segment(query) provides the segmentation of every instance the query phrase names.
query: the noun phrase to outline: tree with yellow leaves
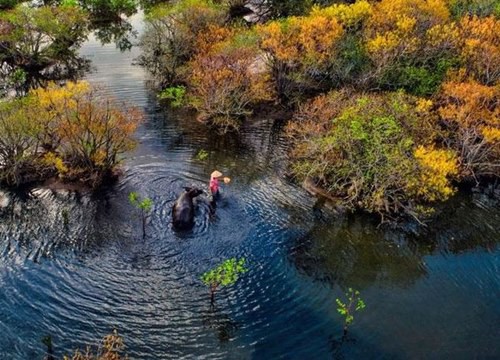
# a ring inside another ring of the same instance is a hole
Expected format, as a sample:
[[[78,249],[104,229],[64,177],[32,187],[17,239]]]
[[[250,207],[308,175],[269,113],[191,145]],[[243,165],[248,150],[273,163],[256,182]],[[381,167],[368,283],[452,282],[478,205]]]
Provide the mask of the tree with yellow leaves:
[[[258,27],[257,31],[261,36],[261,48],[266,52],[269,62],[269,66],[275,85],[277,94],[282,102],[294,103],[307,93],[329,88],[328,77],[328,72],[338,52],[338,47],[344,32],[342,25],[335,17],[327,16],[316,8],[310,16],[294,17],[272,22]]]
[[[103,90],[92,86],[85,82],[69,83],[63,88],[53,84],[44,89],[33,90],[32,94],[36,99],[41,115],[40,120],[46,129],[52,128],[59,141],[50,148],[63,162],[66,166],[67,172],[60,175],[69,180],[78,180],[95,187],[111,175],[113,170],[120,160],[119,156],[125,152],[132,149],[135,143],[132,136],[142,118],[141,113],[136,109],[122,104],[118,104],[108,96],[103,96]]]
[[[421,96],[431,95],[435,92],[449,68],[454,67],[458,60],[456,47],[459,35],[456,27],[453,23],[445,0],[383,0],[373,6],[372,15],[367,21],[364,31],[365,47],[374,68],[367,76],[368,81],[378,87],[391,90],[402,88],[409,92]]]

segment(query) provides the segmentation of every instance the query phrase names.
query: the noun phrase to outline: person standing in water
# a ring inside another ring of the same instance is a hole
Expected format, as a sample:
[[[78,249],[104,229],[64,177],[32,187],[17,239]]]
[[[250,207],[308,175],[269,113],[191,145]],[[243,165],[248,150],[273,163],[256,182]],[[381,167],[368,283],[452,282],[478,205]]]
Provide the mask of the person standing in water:
[[[219,181],[221,180],[226,184],[227,184],[232,180],[228,177],[225,177],[220,171],[216,170],[215,170],[211,173],[209,185],[209,189],[211,194],[211,199],[210,203],[213,209],[215,209],[215,202],[218,198],[220,194],[219,189]]]
[[[220,172],[216,170],[212,172],[210,178],[209,187],[211,195],[215,198],[216,197],[219,195],[219,178],[222,178],[223,176],[224,175]]]

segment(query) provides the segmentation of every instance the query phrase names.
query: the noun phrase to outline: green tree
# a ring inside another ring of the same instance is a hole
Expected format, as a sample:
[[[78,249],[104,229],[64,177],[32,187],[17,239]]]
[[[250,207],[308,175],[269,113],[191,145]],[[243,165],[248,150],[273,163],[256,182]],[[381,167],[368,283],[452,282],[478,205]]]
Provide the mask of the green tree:
[[[345,302],[338,298],[336,298],[337,310],[344,318],[343,334],[345,338],[347,334],[348,328],[354,320],[354,314],[359,311],[363,310],[366,306],[364,302],[360,296],[360,291],[349,288],[345,295],[347,300]]]
[[[238,258],[232,258],[227,260],[226,260],[219,265],[213,269],[206,272],[201,276],[201,279],[204,284],[209,287],[210,291],[211,303],[213,306],[215,299],[215,294],[218,289],[224,287],[230,286],[234,284],[238,279],[241,274],[245,273],[248,269],[245,267],[246,259],[244,258],[236,259]]]
[[[139,194],[136,192],[132,192],[130,193],[129,194],[129,202],[135,207],[140,210],[141,214],[142,225],[143,233],[143,238],[145,237],[145,233],[146,221],[148,213],[152,210],[153,202],[150,198],[146,197],[141,199]]]
[[[83,10],[72,6],[51,7],[47,6],[36,8],[21,5],[10,11],[0,13],[0,64],[3,70],[0,80],[5,86],[16,72],[22,71],[25,75],[24,93],[30,88],[38,85],[47,80],[55,80],[75,77],[78,73],[88,62],[79,56],[77,51],[79,47],[87,37],[87,16]]]

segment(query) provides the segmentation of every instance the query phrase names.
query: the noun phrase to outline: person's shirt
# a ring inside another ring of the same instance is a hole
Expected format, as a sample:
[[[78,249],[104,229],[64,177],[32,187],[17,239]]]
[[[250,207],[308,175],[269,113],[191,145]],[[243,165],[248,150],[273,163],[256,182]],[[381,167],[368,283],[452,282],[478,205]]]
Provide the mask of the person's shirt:
[[[209,186],[211,193],[214,194],[218,193],[219,187],[219,183],[217,178],[215,177],[213,178],[211,178]]]

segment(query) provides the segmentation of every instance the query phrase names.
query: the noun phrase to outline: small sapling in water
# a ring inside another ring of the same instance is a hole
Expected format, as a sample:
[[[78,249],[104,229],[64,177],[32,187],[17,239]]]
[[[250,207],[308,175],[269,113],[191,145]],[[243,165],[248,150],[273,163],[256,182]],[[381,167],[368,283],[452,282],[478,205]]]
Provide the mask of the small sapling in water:
[[[195,156],[196,160],[203,161],[207,159],[209,155],[209,154],[206,150],[202,149],[200,149],[196,154]]]
[[[240,274],[244,273],[248,270],[245,266],[246,258],[233,258],[226,260],[216,267],[204,273],[201,277],[202,282],[209,287],[210,291],[211,303],[213,306],[215,299],[215,292],[220,288],[233,285],[238,279]]]
[[[63,209],[61,212],[62,217],[64,226],[67,227],[69,223],[69,211],[67,209]]]
[[[51,335],[47,335],[43,337],[41,341],[47,348],[46,355],[44,358],[44,360],[55,360],[54,355],[52,338]]]
[[[337,307],[337,311],[344,317],[344,338],[347,334],[348,327],[354,320],[354,312],[360,311],[364,309],[366,305],[360,296],[360,292],[351,288],[345,293],[347,300],[348,301],[344,302],[338,298],[336,298]]]
[[[143,232],[143,237],[145,237],[145,230],[147,214],[149,213],[152,207],[153,203],[153,202],[150,198],[144,197],[142,200],[137,192],[131,192],[129,195],[129,200],[132,205],[141,211],[141,215]]]

